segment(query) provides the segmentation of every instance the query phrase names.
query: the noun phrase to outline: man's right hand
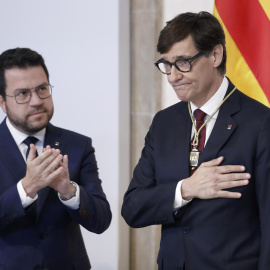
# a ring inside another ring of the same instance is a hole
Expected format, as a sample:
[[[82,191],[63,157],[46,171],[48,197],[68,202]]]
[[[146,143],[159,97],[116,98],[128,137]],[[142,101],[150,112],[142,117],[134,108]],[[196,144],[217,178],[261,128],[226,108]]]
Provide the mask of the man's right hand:
[[[225,190],[226,189],[247,185],[251,176],[249,173],[244,173],[246,167],[239,165],[229,165],[219,166],[224,159],[224,157],[220,157],[218,158],[201,164],[196,171],[192,176],[188,178],[183,180],[181,188],[181,192],[183,200],[190,200],[194,198],[206,199],[219,198],[241,198],[241,193],[237,192],[233,192]]]
[[[22,184],[25,191],[28,196],[32,198],[36,195],[39,190],[47,186],[55,179],[56,179],[63,169],[61,160],[64,158],[58,149],[50,149],[45,151],[36,158],[36,148],[32,143],[30,146],[30,150],[26,164],[27,164],[27,168],[26,175],[22,180]]]

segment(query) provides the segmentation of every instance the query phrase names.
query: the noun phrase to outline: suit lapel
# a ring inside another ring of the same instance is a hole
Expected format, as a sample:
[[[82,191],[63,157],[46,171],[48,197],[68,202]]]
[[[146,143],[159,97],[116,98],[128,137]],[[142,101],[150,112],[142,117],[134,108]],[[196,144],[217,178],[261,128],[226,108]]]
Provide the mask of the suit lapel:
[[[51,124],[48,124],[46,131],[45,138],[44,147],[45,147],[50,144],[51,148],[60,149],[62,153],[62,151],[64,147],[64,143],[61,137],[61,129],[60,129],[56,127]]]
[[[190,140],[192,124],[189,114],[188,107],[188,103],[183,101],[177,104],[176,111],[176,116],[173,115],[171,118],[173,121],[173,129],[172,127],[173,132],[171,142],[173,143],[173,147],[175,155],[174,159],[176,163],[175,166],[176,170],[176,174],[179,179],[183,179],[184,178],[189,177],[189,162],[190,144]]]
[[[177,170],[185,172],[183,178],[189,177],[190,175],[190,167],[189,158],[190,152],[191,138],[192,122],[189,113],[188,107],[188,103],[186,102],[182,104],[185,104],[184,114],[186,114],[182,117],[184,118],[184,123],[182,127],[180,127],[181,129],[185,128],[189,132],[181,132],[181,134],[179,140],[180,142],[184,142],[184,148],[183,155],[181,155],[180,164],[183,164],[177,168],[179,169]]]
[[[200,156],[199,165],[203,162],[209,161],[217,157],[218,153],[222,147],[232,135],[236,129],[239,124],[234,120],[233,115],[240,110],[239,97],[239,93],[237,89],[221,107],[215,124],[211,134],[206,144],[206,146],[203,152]],[[234,87],[230,81],[228,89],[227,95]]]
[[[0,128],[0,149],[1,153],[0,158],[1,162],[8,168],[9,172],[13,175],[14,183],[16,183],[25,176],[26,170],[26,164],[24,159],[7,126],[6,123],[6,119],[1,123]]]

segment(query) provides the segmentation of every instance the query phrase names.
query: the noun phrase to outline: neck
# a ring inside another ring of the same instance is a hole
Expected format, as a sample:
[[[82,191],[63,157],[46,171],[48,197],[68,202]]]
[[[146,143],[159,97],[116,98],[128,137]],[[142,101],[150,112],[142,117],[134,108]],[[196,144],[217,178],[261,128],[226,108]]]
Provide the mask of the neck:
[[[222,83],[224,76],[222,75],[220,75],[215,77],[216,79],[212,81],[210,85],[208,87],[209,91],[207,91],[207,95],[203,95],[195,100],[191,100],[190,102],[192,102],[195,106],[199,108],[201,107],[209,101],[216,93],[220,87]]]

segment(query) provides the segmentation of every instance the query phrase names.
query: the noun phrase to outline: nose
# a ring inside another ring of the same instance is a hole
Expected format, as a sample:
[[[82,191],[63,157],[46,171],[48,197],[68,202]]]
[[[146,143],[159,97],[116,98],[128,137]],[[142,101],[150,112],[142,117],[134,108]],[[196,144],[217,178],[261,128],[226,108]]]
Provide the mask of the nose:
[[[33,106],[38,106],[42,105],[44,101],[42,100],[44,99],[40,99],[36,92],[34,91],[31,92],[32,96],[31,94],[30,105]]]
[[[183,77],[183,73],[177,69],[176,68],[175,66],[172,66],[171,70],[171,74],[169,75],[168,76],[168,80],[170,84],[171,84],[178,81],[179,79],[180,81]]]

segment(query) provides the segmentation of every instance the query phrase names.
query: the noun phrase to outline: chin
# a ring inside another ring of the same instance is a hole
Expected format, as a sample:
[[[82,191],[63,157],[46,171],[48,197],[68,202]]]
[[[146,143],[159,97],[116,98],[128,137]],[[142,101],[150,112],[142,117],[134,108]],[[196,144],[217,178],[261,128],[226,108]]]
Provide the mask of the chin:
[[[27,126],[23,128],[26,133],[30,134],[34,134],[38,132],[47,126],[47,124],[45,125],[29,126]]]
[[[184,94],[183,91],[175,91],[176,94],[179,100],[184,101],[189,101],[190,100],[189,97],[190,99],[189,94],[188,96],[185,92]]]
[[[51,118],[46,117],[46,119],[44,119],[37,121],[33,122],[32,120],[30,123],[26,123],[25,128],[24,126],[25,131],[28,131],[26,132],[34,134],[38,132],[44,128],[48,125]]]

